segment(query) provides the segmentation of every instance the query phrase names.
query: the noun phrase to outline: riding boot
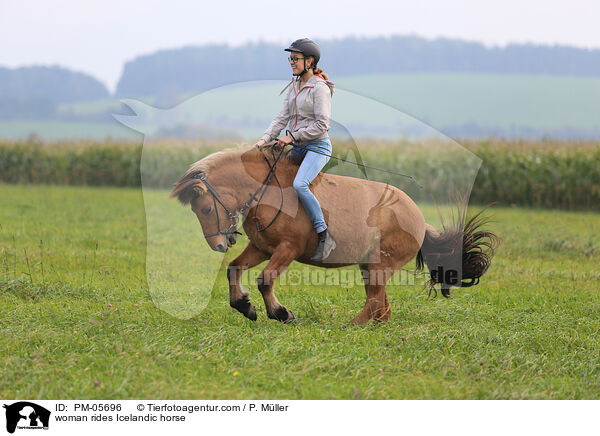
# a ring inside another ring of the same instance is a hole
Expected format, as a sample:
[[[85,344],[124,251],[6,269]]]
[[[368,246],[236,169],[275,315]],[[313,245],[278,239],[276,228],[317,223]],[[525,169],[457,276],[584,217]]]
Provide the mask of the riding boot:
[[[333,238],[329,233],[327,229],[326,229],[318,234],[318,244],[314,254],[310,259],[312,261],[318,262],[322,261],[328,257],[332,250],[334,250],[336,246],[335,240]]]

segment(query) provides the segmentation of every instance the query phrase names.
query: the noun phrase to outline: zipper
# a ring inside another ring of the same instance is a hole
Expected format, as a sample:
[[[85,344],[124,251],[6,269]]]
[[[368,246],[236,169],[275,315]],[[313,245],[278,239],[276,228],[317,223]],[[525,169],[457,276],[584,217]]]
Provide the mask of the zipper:
[[[296,87],[294,82],[293,82],[295,94],[294,102],[295,108],[295,124],[293,129],[291,130],[295,130],[297,125],[298,117],[297,99],[298,93],[299,95],[299,90],[296,90]]]
[[[301,90],[307,87],[306,85],[302,88],[299,90],[297,90],[295,84],[296,86],[295,80],[292,80],[293,88],[294,86],[295,96],[294,100],[295,112],[295,124],[293,129],[291,130],[295,130],[297,126],[298,117],[297,98],[298,95]]]

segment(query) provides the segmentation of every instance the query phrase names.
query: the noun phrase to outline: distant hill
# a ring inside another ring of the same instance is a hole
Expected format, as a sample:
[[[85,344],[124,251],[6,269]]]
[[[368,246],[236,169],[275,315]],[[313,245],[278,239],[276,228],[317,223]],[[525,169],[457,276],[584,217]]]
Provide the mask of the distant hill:
[[[489,48],[477,43],[446,39],[429,40],[414,36],[396,36],[387,38],[350,38],[316,41],[321,45],[323,56],[320,65],[328,72],[338,88],[386,103],[452,137],[481,137],[488,136],[542,138],[600,138],[597,116],[600,111],[600,49],[590,50],[571,47],[521,44]],[[115,136],[131,135],[124,126],[117,126],[111,114],[131,110],[118,102],[121,97],[138,99],[157,107],[168,108],[202,92],[233,83],[266,79],[289,80],[290,72],[283,46],[269,43],[250,43],[240,47],[221,45],[189,46],[178,49],[164,50],[136,58],[126,63],[115,94],[111,95],[101,82],[88,75],[57,67],[0,68],[0,137],[22,137],[34,133],[50,137]],[[282,103],[279,89],[236,90],[212,93],[214,99],[206,109],[212,116],[202,120],[203,113],[189,115],[199,125],[174,127],[164,134],[194,136],[200,131],[219,136],[224,131],[236,131],[236,135],[253,138],[263,132]],[[354,127],[370,135],[396,135],[377,114],[362,114],[353,108],[350,119]],[[342,105],[334,103],[334,111],[344,110]]]
[[[45,119],[53,117],[57,106],[62,103],[70,103],[95,100],[109,96],[109,92],[104,84],[91,76],[56,66],[33,66],[13,69],[0,67],[0,119]]]
[[[506,74],[557,75],[600,77],[600,49],[590,50],[564,46],[545,46],[529,44],[512,44],[502,48],[498,47],[487,48],[483,44],[442,38],[430,40],[415,36],[396,36],[387,38],[351,38],[317,41],[321,45],[323,56],[320,65],[333,77],[373,74],[406,73],[483,73]],[[198,92],[241,81],[267,79],[282,79],[290,76],[290,69],[282,46],[268,43],[250,43],[240,47],[220,45],[188,46],[180,49],[164,50],[136,58],[126,63],[116,91],[117,96],[135,97],[152,95],[157,97],[167,105],[177,100],[177,96],[183,93]]]
[[[510,138],[600,139],[600,128],[597,115],[600,111],[600,77],[452,73],[446,74],[402,73],[343,77],[335,78],[336,90],[332,103],[332,120],[359,133],[375,137],[397,138],[400,132],[393,119],[377,110],[368,110],[345,103],[341,97],[344,91],[363,96],[392,107],[425,123],[440,132],[455,138],[496,136]],[[187,105],[186,111],[172,115],[181,122],[162,132],[167,136],[215,138],[226,132],[251,140],[260,137],[280,108],[283,97],[278,94],[287,81],[254,82],[245,86],[219,88],[200,95],[193,93],[187,96],[198,101],[195,105]],[[124,108],[117,99],[105,99],[94,102],[63,104],[57,108],[61,129],[65,129],[66,121],[74,121],[72,130],[60,132],[54,125],[15,123],[9,126],[0,124],[0,135],[12,137],[27,137],[29,133],[35,132],[44,137],[91,136],[100,137],[104,128],[115,121],[111,114],[134,115],[129,108]],[[121,126],[122,130],[105,130],[105,134],[119,137],[132,132]],[[155,97],[146,97],[138,99],[150,105],[158,106]],[[90,128],[90,122],[98,123],[95,129]],[[419,134],[412,128],[407,134]],[[331,135],[337,134],[333,124]],[[181,98],[182,106],[188,99]]]

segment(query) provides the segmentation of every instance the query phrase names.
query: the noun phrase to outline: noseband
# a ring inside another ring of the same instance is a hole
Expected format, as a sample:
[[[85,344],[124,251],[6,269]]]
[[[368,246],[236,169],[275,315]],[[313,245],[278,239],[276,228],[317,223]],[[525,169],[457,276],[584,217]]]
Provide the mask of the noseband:
[[[276,157],[272,148],[273,164],[271,164],[263,152],[262,154],[269,167],[269,170],[260,187],[255,191],[241,208],[232,213],[223,202],[218,192],[210,182],[205,177],[203,173],[197,178],[204,183],[213,198],[213,202],[217,220],[217,232],[210,235],[205,235],[205,238],[215,237],[213,236],[223,235],[227,237],[233,234],[241,234],[237,229],[238,221],[238,217],[235,212],[239,211],[243,215],[250,207],[253,201],[257,199],[257,195],[262,191],[258,200],[254,213],[254,219],[256,226],[258,232],[262,232],[269,228],[275,221],[281,212],[283,205],[283,190],[275,172],[277,164],[284,150],[284,146]],[[281,203],[278,212],[267,226],[260,228],[256,216],[256,211],[265,193],[268,186],[273,179],[276,181],[281,193]],[[219,215],[217,206],[217,202],[223,207],[231,223],[225,231],[221,231]]]

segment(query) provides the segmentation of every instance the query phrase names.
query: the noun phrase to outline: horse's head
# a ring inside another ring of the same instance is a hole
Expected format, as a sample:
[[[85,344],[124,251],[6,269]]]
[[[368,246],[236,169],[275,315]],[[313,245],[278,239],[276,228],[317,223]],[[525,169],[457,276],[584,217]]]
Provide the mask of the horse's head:
[[[272,150],[260,150],[253,146],[227,149],[211,154],[193,164],[188,170],[176,183],[169,197],[176,197],[184,205],[190,204],[202,227],[205,238],[212,249],[221,252],[226,252],[229,247],[236,242],[237,234],[237,211],[245,205],[244,211],[248,208],[252,195],[257,193],[261,187],[269,168],[265,161],[266,155],[270,155]],[[268,196],[261,199],[265,205],[270,205],[274,201],[273,206],[280,207],[279,198],[275,200]],[[280,161],[278,168],[285,164]]]
[[[190,204],[200,223],[205,238],[212,249],[219,252],[226,252],[229,247],[237,242],[237,220],[236,216],[237,202],[235,194],[229,187],[221,185],[215,181],[208,181],[209,186],[200,178],[205,176],[201,173],[196,174],[185,174],[175,185],[169,197],[177,197],[182,204]]]

